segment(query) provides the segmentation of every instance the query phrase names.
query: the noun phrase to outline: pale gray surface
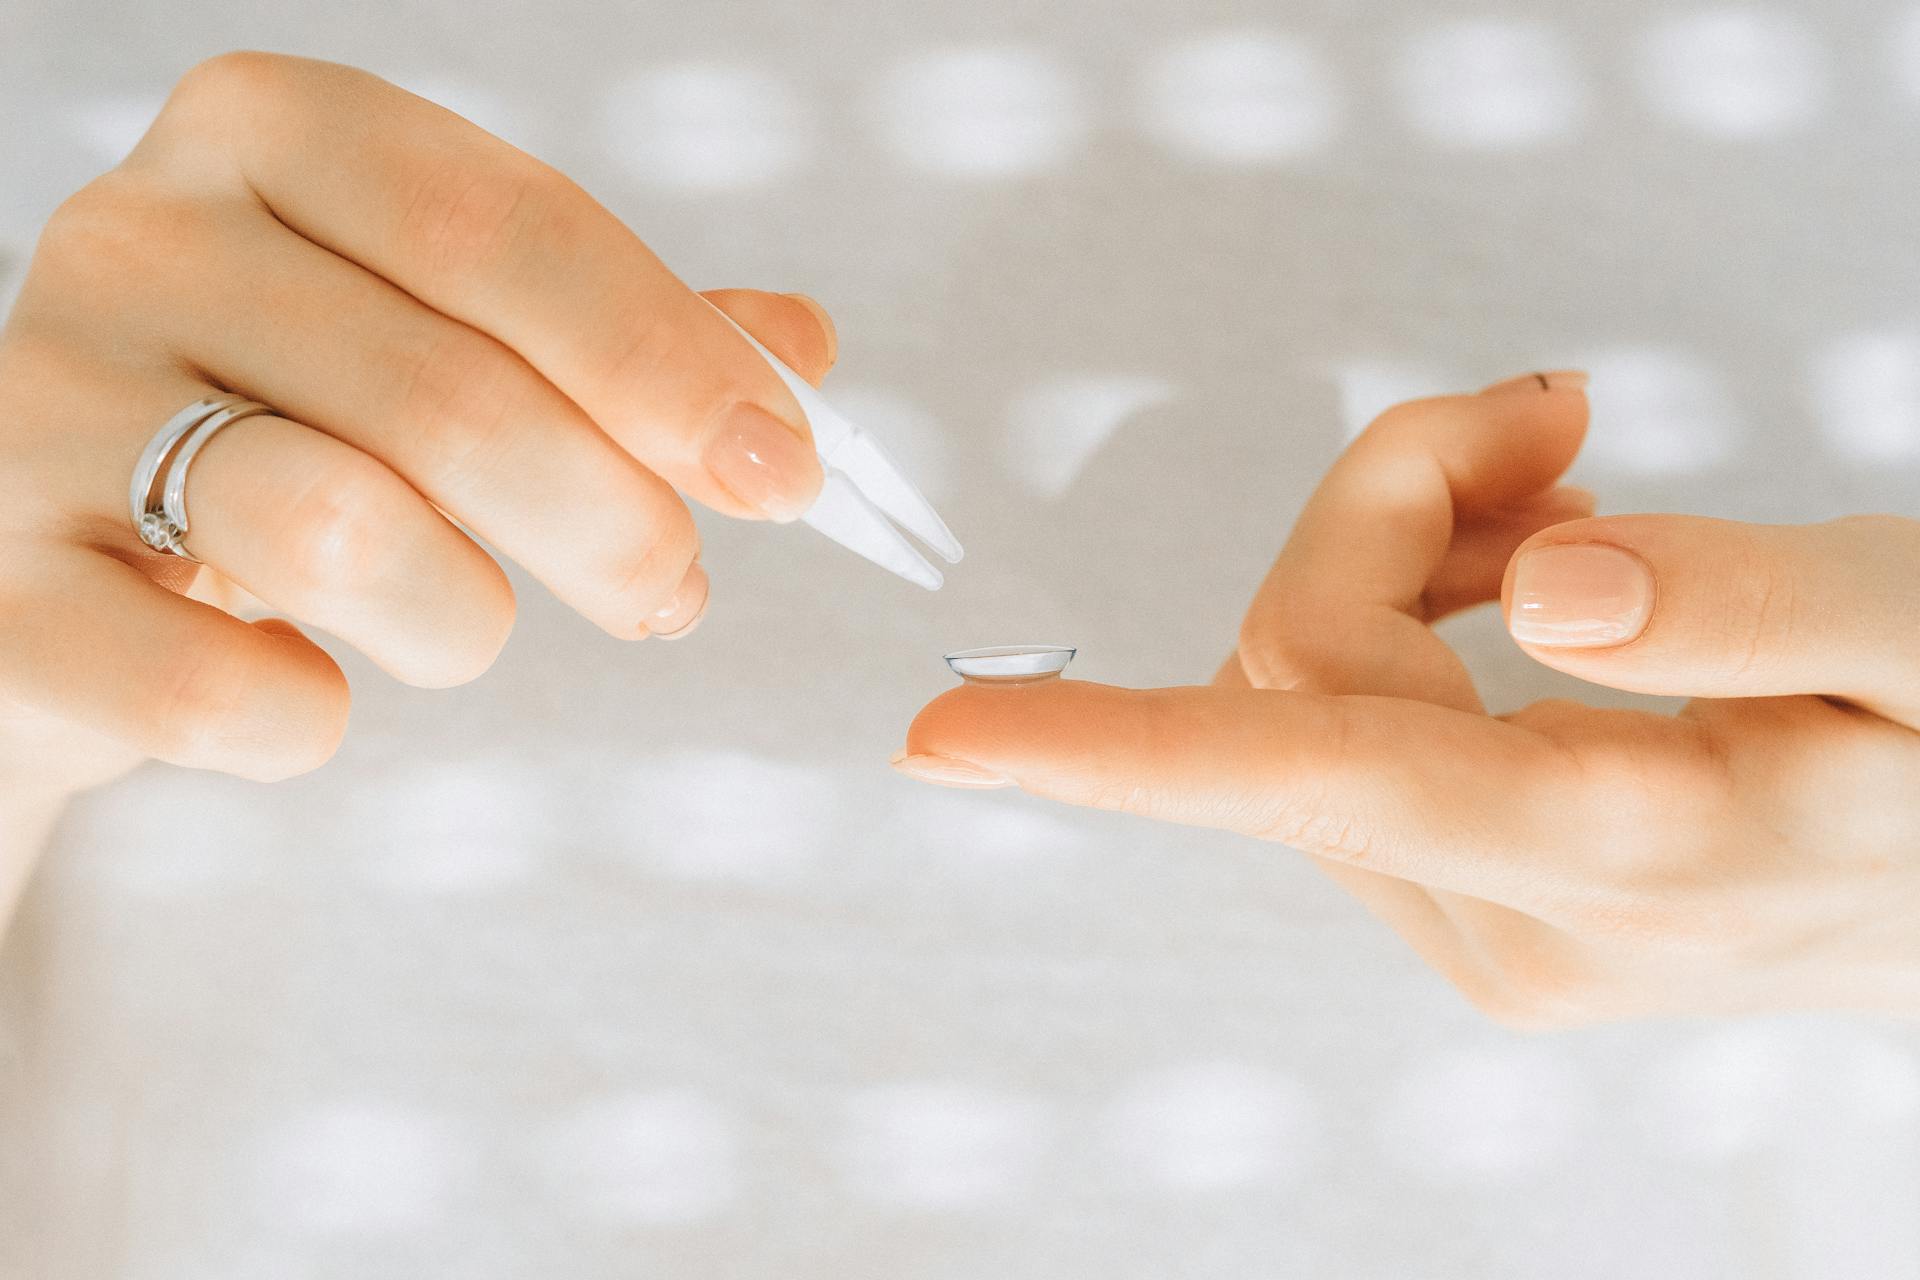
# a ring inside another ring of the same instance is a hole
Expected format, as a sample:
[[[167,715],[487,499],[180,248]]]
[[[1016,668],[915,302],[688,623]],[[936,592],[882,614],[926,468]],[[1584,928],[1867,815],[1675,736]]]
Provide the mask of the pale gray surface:
[[[828,388],[899,443],[971,551],[938,597],[898,584],[805,532],[704,523],[716,599],[697,639],[623,648],[523,583],[520,630],[491,675],[450,694],[399,690],[347,655],[358,701],[350,743],[320,775],[272,790],[155,768],[85,805],[67,825],[8,944],[0,1107],[0,1271],[11,1277],[885,1277],[903,1280],[1328,1277],[1912,1277],[1920,1263],[1920,1037],[1882,1022],[1810,1018],[1515,1036],[1484,1023],[1366,915],[1285,850],[900,781],[883,764],[952,648],[1042,637],[1081,645],[1076,676],[1143,684],[1201,679],[1225,650],[1246,595],[1345,431],[1390,400],[1543,366],[1591,367],[1598,429],[1579,471],[1606,506],[1785,520],[1917,505],[1920,409],[1913,190],[1920,28],[1912,9],[1831,3],[1718,10],[1561,0],[1510,9],[1059,0],[333,5],[0,0],[0,255],[17,267],[48,209],[127,146],[175,76],[206,53],[252,45],[354,61],[429,93],[575,173],[693,282],[811,290],[840,317],[844,361]],[[1503,707],[1558,687],[1480,621],[1460,628]]]

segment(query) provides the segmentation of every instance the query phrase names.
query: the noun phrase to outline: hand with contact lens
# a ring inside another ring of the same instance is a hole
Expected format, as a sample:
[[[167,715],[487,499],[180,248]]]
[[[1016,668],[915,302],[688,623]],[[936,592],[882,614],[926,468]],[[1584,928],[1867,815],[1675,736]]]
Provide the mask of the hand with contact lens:
[[[613,636],[682,635],[704,611],[709,586],[684,494],[729,516],[790,520],[808,510],[823,471],[795,393],[740,330],[814,382],[833,361],[833,329],[818,306],[793,294],[690,291],[616,218],[558,172],[437,107],[358,70],[296,58],[236,53],[190,72],[127,161],[68,200],[48,224],[0,343],[0,528],[9,550],[0,576],[0,795],[16,810],[113,775],[144,756],[269,780],[309,769],[331,753],[347,722],[348,689],[335,663],[285,620],[245,621],[216,605],[266,607],[330,631],[408,684],[444,687],[474,678],[499,652],[515,613],[508,579],[469,529]]]
[[[1303,850],[1481,1008],[1512,1026],[1556,1026],[1650,1015],[1847,1008],[1920,1016],[1920,521],[1860,515],[1807,526],[1761,526],[1679,515],[1594,516],[1591,495],[1559,484],[1588,427],[1583,374],[1547,374],[1391,408],[1354,441],[1311,498],[1245,619],[1234,654],[1208,686],[1137,691],[1068,680],[949,690],[915,718],[897,768],[948,785],[1010,785],[1063,801],[1236,831]],[[1600,686],[1693,698],[1677,715],[1597,709],[1561,699],[1489,716],[1461,662],[1430,627],[1449,613],[1497,600],[1524,655]]]

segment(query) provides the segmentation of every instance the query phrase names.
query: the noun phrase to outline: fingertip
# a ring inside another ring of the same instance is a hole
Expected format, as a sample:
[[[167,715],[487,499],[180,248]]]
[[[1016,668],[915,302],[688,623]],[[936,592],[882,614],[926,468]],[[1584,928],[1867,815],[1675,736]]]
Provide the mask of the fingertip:
[[[725,289],[705,292],[702,296],[744,329],[803,379],[817,387],[837,358],[837,333],[822,304],[805,295],[745,289]]]
[[[832,368],[837,361],[838,344],[836,327],[830,315],[823,305],[809,295],[795,292],[783,295],[801,304],[808,310],[819,326],[825,349],[819,361],[819,370],[821,377]],[[818,377],[810,380],[818,382]]]
[[[949,689],[924,706],[908,728],[906,754],[958,755],[995,754],[1012,742],[1028,740],[1045,729],[1047,715],[1067,703],[1084,702],[1086,689],[1106,687],[1056,678],[1026,683],[999,685],[968,683]]]
[[[350,685],[338,663],[296,624],[285,618],[273,616],[254,620],[245,624],[269,637],[307,666],[316,678],[305,695],[306,706],[300,714],[281,717],[281,728],[300,732],[262,733],[263,749],[239,753],[225,771],[247,780],[265,783],[285,781],[315,771],[335,757],[349,726],[352,702]]]
[[[676,640],[688,636],[705,616],[710,599],[710,580],[702,565],[696,560],[688,569],[685,577],[671,600],[647,620],[647,632],[664,640]]]

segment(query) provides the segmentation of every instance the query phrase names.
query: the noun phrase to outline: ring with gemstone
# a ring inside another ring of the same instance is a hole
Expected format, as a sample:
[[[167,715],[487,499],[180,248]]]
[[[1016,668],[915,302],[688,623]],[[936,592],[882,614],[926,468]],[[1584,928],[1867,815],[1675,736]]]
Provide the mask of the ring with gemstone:
[[[198,563],[183,543],[188,529],[185,486],[190,463],[210,438],[222,428],[245,417],[274,412],[269,406],[239,395],[227,394],[200,399],[170,418],[149,441],[136,464],[130,488],[130,513],[136,534],[148,547]]]

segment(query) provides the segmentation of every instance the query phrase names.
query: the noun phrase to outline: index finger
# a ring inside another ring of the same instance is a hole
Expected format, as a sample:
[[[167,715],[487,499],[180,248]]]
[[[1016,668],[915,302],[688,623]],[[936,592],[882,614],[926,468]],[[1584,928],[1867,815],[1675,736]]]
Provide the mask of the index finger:
[[[1425,885],[1518,905],[1536,900],[1544,869],[1532,852],[1558,841],[1551,825],[1569,812],[1565,760],[1544,736],[1506,721],[1417,701],[1375,696],[1333,696],[1255,688],[1197,687],[1132,690],[1080,681],[1051,680],[1022,686],[953,689],[925,707],[909,729],[902,767],[917,773],[916,761],[932,761],[931,775],[957,761],[1049,799],[1247,834]]]
[[[792,519],[810,505],[823,479],[803,411],[778,376],[721,316],[679,279],[618,219],[562,174],[453,114],[363,71],[308,59],[248,53],[223,55],[196,68],[176,92],[154,133],[185,156],[196,183],[226,177],[254,196],[298,234],[382,276],[435,310],[492,336],[516,351],[637,459],[676,487],[726,514]]]

